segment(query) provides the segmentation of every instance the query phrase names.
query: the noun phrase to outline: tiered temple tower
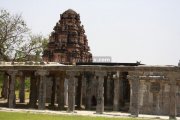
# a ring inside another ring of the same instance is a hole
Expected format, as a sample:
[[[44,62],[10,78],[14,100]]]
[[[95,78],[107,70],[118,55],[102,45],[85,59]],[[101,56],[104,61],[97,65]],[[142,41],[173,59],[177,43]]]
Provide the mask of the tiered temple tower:
[[[81,25],[80,17],[81,16],[74,11],[75,10],[69,9],[62,14],[60,14],[60,18],[59,22],[56,23],[56,25],[53,30],[54,30],[49,38],[49,41],[47,49],[43,51],[43,60],[49,62],[54,62],[65,63],[70,64],[78,62],[92,62],[92,54],[88,51],[90,51],[88,44],[87,36],[85,35],[85,31],[83,25]]]

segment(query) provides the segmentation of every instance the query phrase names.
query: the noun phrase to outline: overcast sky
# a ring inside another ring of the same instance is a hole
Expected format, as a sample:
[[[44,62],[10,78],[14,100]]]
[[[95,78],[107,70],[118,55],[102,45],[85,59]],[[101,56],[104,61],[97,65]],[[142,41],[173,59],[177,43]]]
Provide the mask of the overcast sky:
[[[47,36],[53,31],[53,28],[59,19],[61,14],[66,10],[71,8],[80,14],[81,22],[84,26],[91,50],[92,54],[95,56],[111,56],[114,63],[115,62],[133,62],[140,61],[145,64],[152,65],[177,65],[179,61],[180,57],[180,0],[0,0],[0,8],[7,9],[11,13],[15,13],[22,14],[23,18],[33,33],[40,33]]]

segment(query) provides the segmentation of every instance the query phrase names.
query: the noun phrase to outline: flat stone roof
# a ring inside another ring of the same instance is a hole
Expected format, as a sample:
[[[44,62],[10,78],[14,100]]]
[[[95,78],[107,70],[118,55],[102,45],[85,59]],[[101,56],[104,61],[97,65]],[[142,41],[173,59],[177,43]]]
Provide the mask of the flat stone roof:
[[[116,65],[112,66],[100,65],[67,65],[61,64],[54,62],[48,62],[50,63],[44,62],[14,62],[12,65],[12,62],[0,62],[0,69],[1,71],[6,70],[12,70],[10,69],[17,70],[44,70],[57,71],[55,70],[64,71],[71,71],[69,70],[76,71],[171,71],[180,72],[180,67],[176,66],[156,66],[144,65],[134,66]]]

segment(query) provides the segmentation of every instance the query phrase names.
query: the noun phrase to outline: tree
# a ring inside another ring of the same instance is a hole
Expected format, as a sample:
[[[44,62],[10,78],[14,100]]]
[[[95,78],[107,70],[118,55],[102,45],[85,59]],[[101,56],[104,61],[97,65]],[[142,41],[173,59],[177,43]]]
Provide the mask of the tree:
[[[29,30],[26,25],[24,20],[23,20],[21,15],[15,14],[17,15],[12,15],[5,10],[1,10],[0,13],[0,51],[1,59],[8,61],[14,57],[15,53],[15,49],[22,43],[24,38],[29,31]]]
[[[22,43],[18,50],[16,50],[16,54],[14,58],[14,61],[40,61],[41,59],[41,57],[43,50],[46,48],[48,41],[49,40],[41,35],[37,34],[38,35],[30,35],[29,37],[23,45]]]
[[[37,34],[38,35],[32,35],[30,32],[30,30],[25,23],[25,22],[22,18],[22,16],[17,14],[13,15],[12,15],[5,10],[0,10],[0,59],[6,61],[18,61],[35,60],[39,60],[43,50],[47,44],[47,39],[41,35]]]

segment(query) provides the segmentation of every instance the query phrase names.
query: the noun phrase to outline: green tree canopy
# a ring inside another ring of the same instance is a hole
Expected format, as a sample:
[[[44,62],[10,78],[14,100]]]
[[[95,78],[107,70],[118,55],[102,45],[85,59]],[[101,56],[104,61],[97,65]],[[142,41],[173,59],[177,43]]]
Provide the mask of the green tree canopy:
[[[42,53],[44,49],[45,49],[48,42],[48,39],[42,36],[42,35],[36,34],[38,35],[29,35],[29,38],[26,40],[27,41],[21,44],[22,45],[21,48],[20,46],[18,50],[16,50],[15,61],[40,61],[41,59]]]
[[[39,60],[43,50],[47,44],[47,39],[41,35],[38,34],[34,35],[30,33],[30,30],[27,26],[21,15],[17,14],[13,15],[8,12],[5,10],[0,10],[0,59],[6,61],[18,61],[35,60],[33,59]],[[33,56],[35,56],[34,59],[33,58]]]

